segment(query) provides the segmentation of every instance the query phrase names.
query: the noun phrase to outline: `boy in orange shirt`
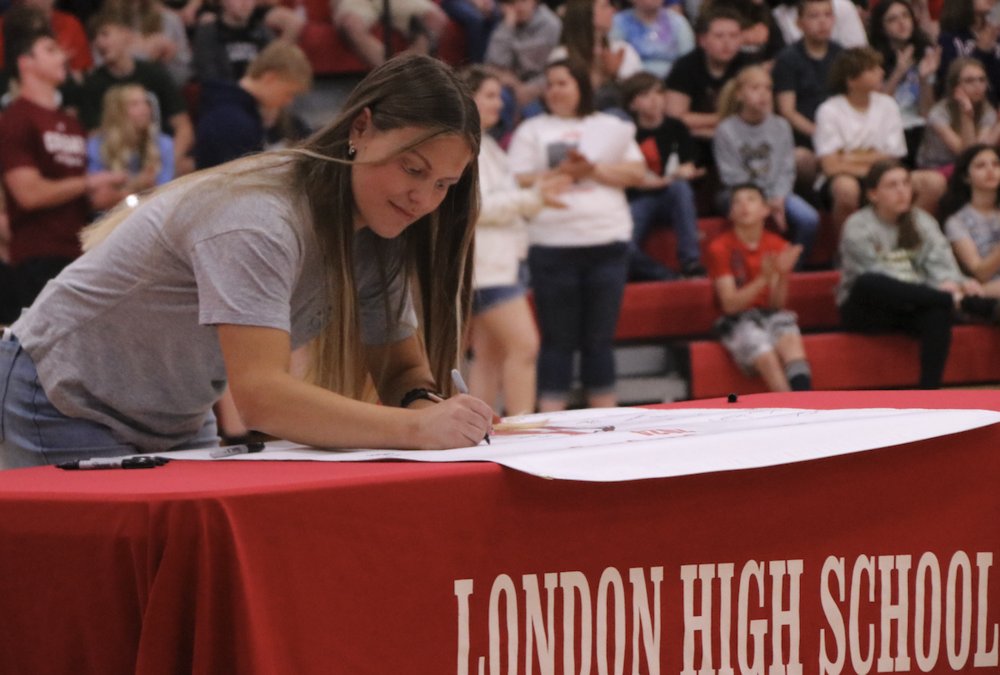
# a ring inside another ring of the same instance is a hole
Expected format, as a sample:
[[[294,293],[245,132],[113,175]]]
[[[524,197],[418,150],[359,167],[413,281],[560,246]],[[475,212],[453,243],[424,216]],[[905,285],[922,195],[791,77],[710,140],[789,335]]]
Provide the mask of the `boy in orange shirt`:
[[[743,372],[760,375],[771,391],[811,390],[811,373],[794,313],[786,309],[789,277],[802,251],[801,245],[793,245],[763,226],[770,210],[765,196],[757,185],[743,184],[733,187],[729,218],[733,227],[719,236],[710,244],[707,254],[708,272],[713,282],[717,302],[724,315],[715,325],[723,345]]]

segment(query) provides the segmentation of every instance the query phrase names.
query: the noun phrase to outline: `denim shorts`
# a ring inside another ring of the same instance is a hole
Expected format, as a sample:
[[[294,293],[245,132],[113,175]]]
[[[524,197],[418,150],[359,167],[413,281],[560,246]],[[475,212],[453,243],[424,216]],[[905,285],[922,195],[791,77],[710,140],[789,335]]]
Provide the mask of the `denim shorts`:
[[[523,285],[517,284],[512,285],[498,286],[482,288],[475,290],[473,294],[472,305],[472,311],[473,315],[479,315],[499,305],[514,299],[524,296],[526,293],[526,289]]]
[[[6,469],[51,464],[80,459],[129,455],[141,452],[138,448],[117,440],[107,426],[94,421],[68,417],[54,407],[40,384],[34,362],[16,339],[8,333],[0,342],[0,469]],[[195,438],[185,443],[185,447],[216,445],[218,440],[214,414],[210,410],[203,427]]]
[[[786,310],[765,310],[753,308],[736,315],[723,317],[717,321],[714,328],[719,335],[721,342],[744,373],[752,376],[755,372],[754,362],[762,355],[773,350],[778,341],[786,334],[799,334],[796,313]]]

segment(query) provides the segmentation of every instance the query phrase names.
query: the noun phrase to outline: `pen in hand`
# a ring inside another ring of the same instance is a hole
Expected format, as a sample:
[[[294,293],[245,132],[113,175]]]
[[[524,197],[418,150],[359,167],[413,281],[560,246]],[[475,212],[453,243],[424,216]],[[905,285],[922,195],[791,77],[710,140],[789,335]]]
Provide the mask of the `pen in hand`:
[[[457,369],[452,369],[451,374],[453,383],[457,391],[462,394],[469,394],[469,390],[459,370]],[[490,434],[487,432],[484,439],[488,445],[491,445]]]

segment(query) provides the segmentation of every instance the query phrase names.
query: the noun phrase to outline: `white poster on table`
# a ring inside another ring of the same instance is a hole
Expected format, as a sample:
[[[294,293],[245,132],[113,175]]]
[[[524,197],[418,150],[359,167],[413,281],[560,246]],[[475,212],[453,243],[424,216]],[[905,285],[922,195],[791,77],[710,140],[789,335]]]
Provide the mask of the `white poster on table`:
[[[488,461],[546,478],[591,481],[619,481],[757,468],[872,450],[957,433],[1000,422],[1000,412],[987,410],[937,409],[857,409],[817,410],[782,408],[679,409],[610,408],[536,414],[509,418],[497,427],[489,445],[484,442],[474,447],[437,451],[387,450],[322,450],[284,442],[267,443],[262,451],[214,459],[208,449],[160,453],[175,459],[230,461],[306,460],[311,461],[343,461],[398,460],[436,462]]]

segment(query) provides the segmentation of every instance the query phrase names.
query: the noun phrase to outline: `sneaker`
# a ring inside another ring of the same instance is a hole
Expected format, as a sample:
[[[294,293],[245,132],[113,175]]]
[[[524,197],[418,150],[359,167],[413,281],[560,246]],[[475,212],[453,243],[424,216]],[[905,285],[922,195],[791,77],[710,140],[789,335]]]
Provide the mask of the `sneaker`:
[[[678,275],[673,271],[657,261],[648,256],[641,254],[631,256],[629,263],[628,278],[630,282],[666,281],[678,279]]]
[[[707,269],[698,261],[692,261],[682,265],[681,272],[683,277],[688,278],[695,278],[707,276]]]
[[[960,303],[960,307],[963,312],[971,317],[986,321],[993,324],[1000,324],[1000,303],[997,299],[980,296],[964,296]]]

